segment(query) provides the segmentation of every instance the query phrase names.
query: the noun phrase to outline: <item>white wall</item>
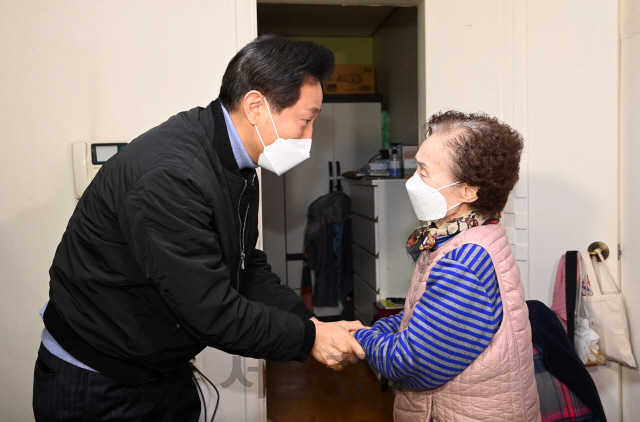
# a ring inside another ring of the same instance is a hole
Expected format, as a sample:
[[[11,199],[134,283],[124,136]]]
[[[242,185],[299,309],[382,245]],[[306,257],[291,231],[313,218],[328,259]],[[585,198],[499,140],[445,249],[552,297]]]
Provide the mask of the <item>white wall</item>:
[[[425,3],[424,17],[425,35],[423,43],[425,52],[425,74],[426,108],[424,122],[436,112],[453,109],[469,112],[483,112],[501,119],[521,132],[525,138],[525,149],[521,163],[520,181],[509,199],[502,221],[507,230],[514,254],[519,265],[525,290],[529,293],[529,255],[527,247],[528,239],[528,200],[527,184],[529,143],[526,135],[527,123],[526,94],[526,12],[523,2],[504,2],[493,0],[472,2],[431,0]]]
[[[620,161],[621,171],[620,178],[621,236],[621,288],[624,295],[631,333],[632,344],[637,364],[640,361],[640,308],[638,304],[640,299],[640,228],[637,217],[640,206],[640,135],[640,122],[638,118],[640,110],[640,2],[633,0],[623,0],[621,4],[621,47],[620,144]],[[627,368],[622,368],[622,413],[624,421],[637,420],[640,413],[640,371]]]
[[[530,1],[527,10],[528,137],[529,149],[529,205],[530,297],[551,304],[555,266],[561,254],[568,250],[585,250],[593,241],[604,241],[614,252],[606,264],[617,270],[616,252],[618,239],[618,74],[619,14],[617,2],[594,1]],[[618,364],[609,362],[605,367],[588,368],[598,388],[608,420],[612,422],[620,420],[620,369]]]
[[[424,41],[425,65],[426,117],[440,110],[452,108],[468,111],[482,111],[498,117],[518,129],[525,137],[525,149],[521,166],[521,177],[503,216],[522,276],[528,299],[538,299],[550,305],[556,264],[566,250],[585,250],[592,241],[603,240],[614,252],[608,264],[616,268],[615,251],[618,240],[618,2],[566,0],[499,1],[426,0],[423,20],[426,32]],[[614,421],[620,420],[619,368],[616,363],[590,370],[598,387],[608,419]]]
[[[601,240],[615,251],[617,242],[617,202],[613,196],[617,190],[618,82],[618,11],[616,3],[567,1],[563,2],[536,1],[529,2],[528,13],[528,139],[529,147],[530,243],[532,265],[530,275],[532,297],[544,301],[551,300],[551,277],[549,266],[566,251],[576,249],[585,250],[592,241]],[[590,226],[588,230],[575,229],[576,219]]]
[[[217,96],[222,73],[236,50],[236,10],[234,0],[165,1],[139,0],[134,2],[122,0],[101,1],[61,0],[54,2],[23,0],[3,1],[0,16],[0,190],[0,330],[2,357],[0,363],[0,421],[32,421],[31,402],[33,367],[43,325],[37,312],[48,299],[48,271],[56,248],[75,205],[70,146],[73,141],[102,140],[129,140],[177,112],[199,105],[205,106]]]

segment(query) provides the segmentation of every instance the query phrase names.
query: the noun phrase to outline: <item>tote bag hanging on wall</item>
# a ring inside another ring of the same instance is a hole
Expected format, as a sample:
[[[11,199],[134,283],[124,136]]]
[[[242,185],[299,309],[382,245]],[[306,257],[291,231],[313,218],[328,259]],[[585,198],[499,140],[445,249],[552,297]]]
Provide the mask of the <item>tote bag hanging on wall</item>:
[[[600,322],[593,327],[600,338],[600,351],[606,358],[635,368],[636,364],[630,345],[628,324],[622,295],[619,290],[610,271],[601,254],[598,254],[615,291],[602,291],[602,283],[596,270],[597,262],[595,257],[591,258],[588,252],[581,252],[582,261],[585,266],[593,295],[582,297],[585,315],[589,318]]]
[[[588,277],[580,256],[577,256],[578,266],[581,268],[579,280],[577,284],[577,291],[575,294],[577,298],[575,307],[574,330],[574,335],[573,339],[575,352],[586,366],[605,365],[606,361],[605,357],[600,352],[598,343],[600,339],[594,328],[600,325],[600,321],[595,318],[588,318],[585,314],[585,304],[583,300],[583,291],[585,295],[591,294],[588,288]]]

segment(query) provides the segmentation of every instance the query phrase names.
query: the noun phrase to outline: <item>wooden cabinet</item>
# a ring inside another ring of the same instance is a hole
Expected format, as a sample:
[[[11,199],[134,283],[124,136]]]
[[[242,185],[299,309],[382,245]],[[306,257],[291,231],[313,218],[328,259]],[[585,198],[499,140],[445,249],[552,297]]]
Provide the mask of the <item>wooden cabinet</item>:
[[[411,233],[420,224],[412,208],[405,186],[406,179],[380,179],[375,180],[349,181],[352,202],[353,218],[353,248],[354,290],[356,315],[365,325],[370,325],[374,316],[373,311],[374,303],[381,298],[396,297],[405,297],[410,284],[413,267],[413,262],[406,252],[405,243]]]

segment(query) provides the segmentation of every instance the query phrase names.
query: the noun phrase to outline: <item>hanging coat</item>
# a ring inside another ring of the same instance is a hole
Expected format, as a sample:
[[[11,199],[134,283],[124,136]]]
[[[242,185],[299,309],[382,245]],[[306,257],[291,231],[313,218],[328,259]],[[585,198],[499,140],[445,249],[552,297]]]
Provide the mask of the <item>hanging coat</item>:
[[[305,235],[304,245],[308,268],[315,272],[315,285],[313,291],[313,305],[324,307],[337,307],[339,299],[345,307],[348,303],[347,298],[353,290],[351,203],[350,197],[340,191],[329,193],[318,198],[309,206],[307,215],[308,219]]]

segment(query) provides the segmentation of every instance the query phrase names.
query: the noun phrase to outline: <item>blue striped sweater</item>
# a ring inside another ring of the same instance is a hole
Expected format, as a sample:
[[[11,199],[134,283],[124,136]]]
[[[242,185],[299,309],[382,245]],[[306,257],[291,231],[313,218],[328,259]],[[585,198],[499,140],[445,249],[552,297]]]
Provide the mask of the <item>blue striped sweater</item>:
[[[502,319],[502,304],[495,271],[491,258],[484,248],[477,245],[466,244],[445,254],[431,270],[425,292],[416,306],[407,330],[398,333],[403,313],[379,320],[369,329],[356,331],[355,336],[366,352],[368,361],[384,376],[405,387],[417,389],[433,388],[444,384],[466,369],[488,345],[499,327]],[[437,238],[436,248],[441,247],[456,235]]]

